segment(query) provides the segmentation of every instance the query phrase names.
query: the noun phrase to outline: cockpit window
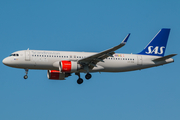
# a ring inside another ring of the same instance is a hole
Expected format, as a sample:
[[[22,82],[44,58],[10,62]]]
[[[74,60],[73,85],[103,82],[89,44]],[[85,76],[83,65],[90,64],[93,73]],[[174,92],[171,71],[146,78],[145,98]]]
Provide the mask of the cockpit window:
[[[19,54],[12,54],[9,56],[19,56]]]

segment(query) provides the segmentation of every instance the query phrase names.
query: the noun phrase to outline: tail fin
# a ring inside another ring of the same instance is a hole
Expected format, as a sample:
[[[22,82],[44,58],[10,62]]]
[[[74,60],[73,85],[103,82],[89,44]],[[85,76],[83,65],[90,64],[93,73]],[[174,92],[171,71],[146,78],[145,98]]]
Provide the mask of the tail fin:
[[[147,55],[160,56],[164,56],[165,51],[169,35],[170,31],[170,29],[164,28],[160,30],[156,35],[144,49],[139,53],[137,54]]]

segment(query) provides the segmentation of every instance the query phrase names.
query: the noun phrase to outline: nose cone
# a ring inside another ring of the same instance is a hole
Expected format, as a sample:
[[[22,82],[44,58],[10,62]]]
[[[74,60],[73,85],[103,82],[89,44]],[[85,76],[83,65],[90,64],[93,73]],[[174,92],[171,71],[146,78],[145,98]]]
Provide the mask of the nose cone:
[[[2,61],[4,65],[8,65],[7,66],[9,65],[11,61],[7,58],[4,58],[6,59],[2,59],[4,60]]]

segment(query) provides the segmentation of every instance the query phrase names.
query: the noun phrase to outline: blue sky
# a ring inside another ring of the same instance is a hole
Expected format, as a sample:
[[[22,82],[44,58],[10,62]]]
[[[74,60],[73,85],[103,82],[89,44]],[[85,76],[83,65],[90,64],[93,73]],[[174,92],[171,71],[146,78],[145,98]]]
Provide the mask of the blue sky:
[[[137,0],[136,1],[130,0],[122,1],[116,0],[110,1],[102,0],[80,1],[51,1],[47,0],[43,1],[19,1],[21,0],[13,1],[0,0],[0,48],[1,54],[0,59],[2,60],[14,51],[29,49],[46,50],[73,51],[99,52],[107,49],[119,44],[128,33],[131,33],[128,43],[122,48],[116,51],[119,53],[137,53],[141,51],[161,28],[171,28],[169,39],[165,55],[175,53],[179,54],[180,34],[180,7],[180,1],[176,0],[153,0],[149,1]],[[130,120],[134,119],[141,120],[167,120],[171,119],[176,120],[180,120],[180,86],[179,69],[180,65],[179,61],[180,57],[178,55],[174,57],[175,62],[167,65],[137,71],[120,73],[93,73],[92,80],[85,80],[82,85],[78,85],[76,81],[78,77],[74,75],[68,78],[64,81],[52,81],[47,78],[47,71],[43,70],[30,70],[28,79],[24,81],[23,77],[26,72],[22,69],[17,69],[8,67],[0,63],[0,69],[1,76],[0,83],[0,119],[5,120],[34,120],[71,120],[75,119],[82,120],[117,120],[121,119],[126,120]],[[86,74],[81,74],[82,78]]]

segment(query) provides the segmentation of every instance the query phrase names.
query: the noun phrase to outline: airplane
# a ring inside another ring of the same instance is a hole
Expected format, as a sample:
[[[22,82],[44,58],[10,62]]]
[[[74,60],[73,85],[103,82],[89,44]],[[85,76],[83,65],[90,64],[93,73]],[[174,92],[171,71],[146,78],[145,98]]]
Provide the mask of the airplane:
[[[164,55],[170,31],[169,27],[161,29],[149,43],[140,53],[134,54],[115,53],[115,51],[122,47],[126,44],[130,34],[128,34],[125,38],[120,44],[116,46],[98,53],[92,52],[79,52],[57,51],[34,50],[28,50],[23,50],[14,52],[8,57],[7,57],[2,61],[4,65],[16,68],[26,69],[25,70],[24,80],[28,78],[27,74],[29,69],[47,70],[47,75],[48,79],[53,80],[64,80],[68,77],[73,73],[79,77],[77,81],[78,84],[82,84],[84,80],[80,77],[80,73],[86,73],[85,78],[88,80],[93,76],[89,73],[98,72],[124,72],[144,69],[148,68],[162,65],[174,62],[174,59],[170,58],[178,54],[172,54],[165,56]]]

